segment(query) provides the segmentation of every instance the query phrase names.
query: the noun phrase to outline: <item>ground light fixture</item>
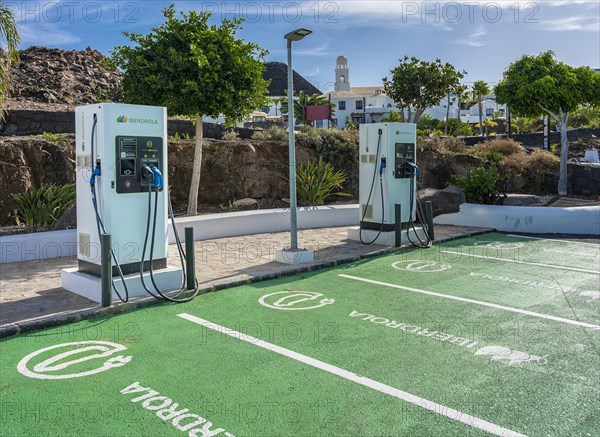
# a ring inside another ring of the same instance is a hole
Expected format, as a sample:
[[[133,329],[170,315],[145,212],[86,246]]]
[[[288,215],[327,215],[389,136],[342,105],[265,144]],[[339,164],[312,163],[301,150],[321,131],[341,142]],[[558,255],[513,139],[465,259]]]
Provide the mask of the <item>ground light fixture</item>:
[[[313,32],[310,29],[300,28],[288,33],[284,37],[287,41],[288,87],[288,107],[289,139],[289,172],[290,194],[290,247],[276,250],[275,255],[275,260],[280,262],[289,263],[295,263],[310,262],[314,260],[314,252],[298,248],[297,233],[297,207],[296,184],[296,167],[295,150],[294,127],[295,123],[293,93],[292,42],[299,41]]]

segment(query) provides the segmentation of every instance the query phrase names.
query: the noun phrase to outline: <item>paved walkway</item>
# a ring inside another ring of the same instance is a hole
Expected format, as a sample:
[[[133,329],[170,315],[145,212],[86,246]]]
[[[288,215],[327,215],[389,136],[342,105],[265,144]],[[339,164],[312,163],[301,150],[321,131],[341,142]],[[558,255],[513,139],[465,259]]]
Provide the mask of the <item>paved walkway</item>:
[[[195,243],[196,261],[196,274],[202,291],[210,291],[241,284],[354,261],[396,249],[380,245],[363,246],[360,242],[347,240],[347,227],[299,230],[299,246],[316,250],[314,263],[295,265],[286,265],[274,261],[274,250],[283,246],[289,241],[289,232],[274,233],[199,241]],[[61,269],[77,266],[76,258],[64,257],[60,258],[14,263],[0,264],[0,337],[101,314],[119,312],[154,303],[151,297],[132,298],[127,304],[117,303],[112,307],[104,309],[98,304],[61,288],[60,273]],[[491,229],[436,225],[435,231],[436,243],[484,232]],[[179,261],[175,247],[170,247],[169,264],[178,265]]]

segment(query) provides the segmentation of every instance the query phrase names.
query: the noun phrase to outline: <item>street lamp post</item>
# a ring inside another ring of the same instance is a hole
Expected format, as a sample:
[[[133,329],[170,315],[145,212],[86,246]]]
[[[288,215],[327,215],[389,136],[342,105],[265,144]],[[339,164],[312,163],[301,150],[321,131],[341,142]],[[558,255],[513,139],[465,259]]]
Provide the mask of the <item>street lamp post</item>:
[[[290,228],[291,238],[290,251],[298,251],[297,228],[297,208],[296,185],[296,164],[295,151],[294,128],[295,117],[294,116],[293,81],[292,54],[292,42],[301,40],[306,36],[312,33],[310,29],[299,28],[287,34],[283,37],[287,40],[288,78],[288,112],[289,134],[289,172],[290,194]]]

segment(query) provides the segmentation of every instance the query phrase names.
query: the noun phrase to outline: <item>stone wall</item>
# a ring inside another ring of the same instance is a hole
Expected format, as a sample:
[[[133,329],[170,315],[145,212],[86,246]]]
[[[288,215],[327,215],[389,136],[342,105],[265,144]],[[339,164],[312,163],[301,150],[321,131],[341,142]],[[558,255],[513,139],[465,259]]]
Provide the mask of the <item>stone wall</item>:
[[[544,139],[543,132],[532,133],[512,134],[511,139],[521,143],[524,147],[531,148],[542,148]],[[600,129],[596,128],[590,129],[588,128],[568,129],[568,141],[574,141],[589,138],[592,134],[600,138]],[[467,146],[472,146],[486,141],[489,139],[479,136],[472,136],[463,138]],[[549,139],[549,144],[560,144],[560,132],[550,132]]]
[[[9,136],[38,135],[44,132],[59,133],[75,133],[75,117],[74,112],[66,111],[55,112],[47,111],[23,110],[6,111],[4,120],[0,122],[0,135]]]
[[[4,120],[0,121],[0,136],[15,136],[38,135],[45,132],[56,133],[75,133],[75,117],[74,112],[68,111],[60,111],[12,110],[6,112]],[[186,134],[192,137],[195,135],[195,126],[190,120],[174,119],[168,119],[167,124],[168,135],[173,137],[176,133],[183,138]],[[221,139],[227,129],[224,125],[211,123],[203,123],[203,134],[204,138]],[[247,128],[234,128],[240,138],[247,139],[251,138],[255,130]]]
[[[600,196],[600,164],[580,163],[568,162],[567,193],[575,195],[595,195]],[[547,176],[546,183],[546,187],[550,193],[557,193],[559,174]]]

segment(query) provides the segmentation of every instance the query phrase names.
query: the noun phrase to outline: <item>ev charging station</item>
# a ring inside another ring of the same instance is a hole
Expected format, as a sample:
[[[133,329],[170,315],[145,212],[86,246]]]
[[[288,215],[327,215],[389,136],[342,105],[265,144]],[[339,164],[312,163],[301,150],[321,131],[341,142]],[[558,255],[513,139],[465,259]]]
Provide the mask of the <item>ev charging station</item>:
[[[101,234],[111,234],[111,262],[113,299],[126,300],[130,297],[148,294],[170,300],[161,293],[182,288],[185,281],[181,243],[178,247],[182,261],[182,268],[167,266],[169,193],[168,186],[167,129],[166,107],[101,103],[76,108],[76,170],[78,267],[61,271],[62,287],[97,302],[101,302]]]
[[[401,240],[408,242],[424,242],[427,238],[426,232],[415,224],[418,206],[416,177],[418,173],[416,162],[416,123],[374,123],[359,125],[359,212],[360,227],[350,227],[347,238],[369,244],[373,243],[393,246],[395,242],[396,218],[396,204],[400,204]]]

